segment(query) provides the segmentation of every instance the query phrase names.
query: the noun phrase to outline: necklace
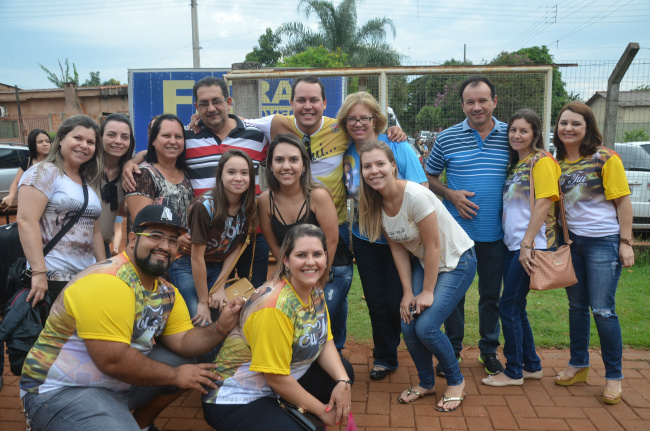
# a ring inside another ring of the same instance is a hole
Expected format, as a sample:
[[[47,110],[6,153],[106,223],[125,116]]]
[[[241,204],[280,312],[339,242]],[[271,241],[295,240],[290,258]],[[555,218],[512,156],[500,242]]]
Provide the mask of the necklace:
[[[175,175],[177,171],[176,167],[174,165],[173,173],[170,173],[162,164],[158,163],[158,167],[159,167],[165,171],[171,178],[171,182],[176,182]]]

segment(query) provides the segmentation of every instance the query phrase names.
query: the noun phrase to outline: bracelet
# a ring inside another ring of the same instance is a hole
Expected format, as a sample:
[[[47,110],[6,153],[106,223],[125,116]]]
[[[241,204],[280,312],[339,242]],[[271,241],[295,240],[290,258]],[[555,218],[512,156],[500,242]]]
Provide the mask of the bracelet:
[[[352,381],[350,380],[345,380],[341,379],[339,380],[335,380],[336,385],[337,384],[341,382],[346,383],[346,391],[347,389],[347,385],[352,385]]]
[[[524,245],[523,243],[519,245],[521,246],[519,247],[529,249],[531,249],[532,251],[533,247],[529,245]]]
[[[220,325],[219,325],[218,321],[219,320],[215,321],[215,328],[216,332],[224,337],[226,337],[228,336],[230,332],[225,332],[220,329]]]
[[[31,273],[33,275],[41,274],[45,274],[49,271],[46,269],[42,270],[32,270]]]

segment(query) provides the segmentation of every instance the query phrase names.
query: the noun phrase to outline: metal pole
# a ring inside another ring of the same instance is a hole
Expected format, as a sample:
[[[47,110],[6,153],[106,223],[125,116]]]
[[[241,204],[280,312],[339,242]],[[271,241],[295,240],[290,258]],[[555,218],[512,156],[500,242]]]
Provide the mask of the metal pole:
[[[603,134],[603,145],[613,150],[616,140],[616,135],[617,117],[619,98],[619,85],[640,48],[638,43],[629,43],[611,75],[609,76],[605,112],[605,118]]]
[[[388,93],[387,84],[387,76],[385,71],[381,71],[379,77],[379,100],[381,111],[385,114],[387,114],[387,97]]]
[[[197,0],[191,0],[191,7],[192,29],[193,58],[193,68],[200,68],[200,52],[199,37],[198,28],[197,5]]]
[[[545,149],[548,150],[550,142],[550,130],[552,110],[553,78],[553,70],[552,68],[546,71],[546,84],[545,99],[543,121],[543,133],[546,134],[546,138],[544,142]]]
[[[23,144],[28,144],[25,140],[24,131],[24,126],[21,111],[21,109],[19,97],[19,90],[17,86],[14,86],[15,90],[17,109],[19,121],[19,133],[20,139]]]

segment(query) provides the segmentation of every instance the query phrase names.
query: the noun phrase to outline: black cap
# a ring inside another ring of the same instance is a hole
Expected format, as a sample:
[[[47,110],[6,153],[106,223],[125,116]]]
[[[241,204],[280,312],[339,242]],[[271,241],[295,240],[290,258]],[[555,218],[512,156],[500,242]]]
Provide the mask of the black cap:
[[[137,228],[152,225],[164,225],[174,227],[183,233],[187,232],[186,228],[182,226],[179,215],[169,207],[164,205],[148,205],[138,212],[133,223],[133,228]]]

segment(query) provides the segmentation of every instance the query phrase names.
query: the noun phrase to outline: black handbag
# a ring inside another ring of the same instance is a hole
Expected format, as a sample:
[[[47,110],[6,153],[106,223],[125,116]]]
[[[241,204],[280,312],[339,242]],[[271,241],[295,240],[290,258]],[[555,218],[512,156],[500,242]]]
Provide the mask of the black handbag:
[[[296,405],[292,404],[281,398],[277,398],[278,403],[284,412],[286,413],[305,430],[310,431],[325,431],[325,426],[317,416]]]
[[[9,296],[13,296],[20,288],[31,288],[32,269],[26,267],[27,261],[25,257],[20,257],[9,267],[7,276],[6,287]],[[44,257],[48,254],[67,232],[74,226],[86,209],[89,201],[88,194],[88,188],[86,182],[82,179],[84,202],[82,207],[78,213],[63,226],[59,232],[50,240],[43,250]],[[22,252],[22,247],[18,235],[14,235],[15,239],[10,247],[20,248],[22,256],[25,256]],[[15,221],[10,229],[18,229]]]

